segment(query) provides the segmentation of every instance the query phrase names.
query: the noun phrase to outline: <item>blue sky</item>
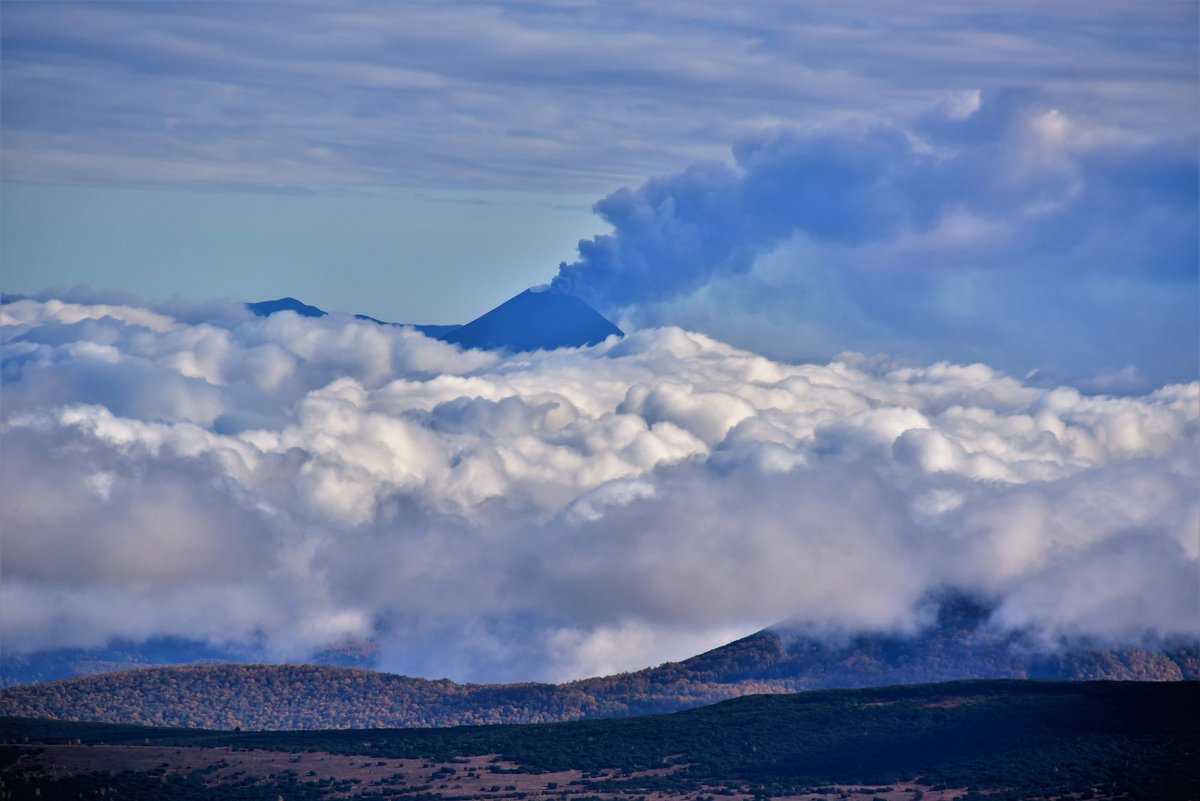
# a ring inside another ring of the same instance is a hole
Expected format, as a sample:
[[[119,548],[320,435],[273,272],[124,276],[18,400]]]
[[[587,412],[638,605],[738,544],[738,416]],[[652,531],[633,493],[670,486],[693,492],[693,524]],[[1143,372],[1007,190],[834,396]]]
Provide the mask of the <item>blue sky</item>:
[[[699,250],[677,264],[649,265],[673,289],[634,296],[649,284],[629,285],[626,299],[602,310],[628,325],[682,324],[783,359],[827,358],[843,350],[883,351],[917,360],[979,361],[1119,392],[1185,379],[1195,373],[1197,64],[1195,3],[1009,3],[981,10],[956,3],[765,4],[742,10],[717,3],[110,4],[3,4],[3,289],[19,293],[83,284],[147,297],[258,299],[290,294],[326,308],[415,323],[464,321],[579,259],[576,243],[612,232],[619,198],[594,215],[591,204],[623,188],[646,195],[645,183],[724,166],[740,173],[763,142],[821,142],[844,157],[828,170],[822,156],[760,170],[791,169],[788,181],[757,199],[781,208],[774,230],[749,234],[737,227],[763,209],[711,207],[702,223],[741,260],[721,265]],[[863,171],[858,199],[824,200],[848,171]],[[867,129],[888,132],[891,144],[856,162]],[[838,215],[843,232],[812,231],[821,213]],[[892,215],[885,227],[858,224],[866,210]],[[646,243],[624,231],[626,254]]]

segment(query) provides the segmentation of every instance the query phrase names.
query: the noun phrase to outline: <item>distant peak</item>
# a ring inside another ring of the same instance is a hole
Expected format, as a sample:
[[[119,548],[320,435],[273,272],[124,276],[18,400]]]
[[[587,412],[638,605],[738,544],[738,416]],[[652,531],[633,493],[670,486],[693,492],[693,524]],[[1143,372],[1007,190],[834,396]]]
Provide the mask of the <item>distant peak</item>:
[[[523,291],[466,325],[419,325],[413,327],[426,335],[456,344],[464,348],[518,352],[580,347],[597,344],[610,336],[624,336],[620,329],[584,302],[547,284],[542,284]],[[255,316],[266,317],[279,312],[290,311],[308,318],[324,317],[328,312],[288,296],[277,299],[245,304]],[[396,325],[367,315],[357,314],[354,318],[380,325]]]
[[[279,299],[245,304],[250,311],[257,316],[266,317],[278,312],[291,311],[305,317],[322,317],[328,313],[317,307],[308,305],[292,297],[288,296]]]
[[[595,345],[610,336],[623,336],[623,332],[598,312],[576,297],[541,286],[528,289],[442,338],[466,348],[520,352]]]

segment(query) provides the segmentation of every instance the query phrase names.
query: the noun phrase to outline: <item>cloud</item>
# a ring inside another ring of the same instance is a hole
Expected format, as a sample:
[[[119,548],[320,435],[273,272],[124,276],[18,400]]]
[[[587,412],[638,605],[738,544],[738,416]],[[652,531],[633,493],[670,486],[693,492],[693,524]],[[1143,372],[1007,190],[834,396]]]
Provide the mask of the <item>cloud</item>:
[[[941,1],[888,7],[858,2],[802,12],[790,5],[742,11],[720,3],[625,3],[618,9],[538,4],[270,4],[238,10],[194,4],[10,4],[3,7],[3,170],[8,186],[10,280],[54,273],[139,282],[142,293],[167,292],[207,279],[203,291],[235,293],[281,281],[304,283],[338,307],[388,318],[442,323],[504,288],[503,273],[530,269],[530,243],[505,238],[503,215],[606,193],[596,208],[614,230],[588,240],[556,279],[632,327],[681,326],[780,360],[831,359],[844,350],[887,353],[914,363],[981,361],[1016,375],[1039,369],[1040,382],[1135,394],[1196,377],[1200,337],[1197,309],[1197,132],[1195,10],[1186,4],[1060,3],[1002,19]],[[432,299],[424,263],[474,266],[476,301]],[[371,298],[330,286],[324,272],[329,264],[357,265]],[[577,224],[560,215],[536,239],[551,258]],[[309,193],[309,201],[264,206],[244,192]],[[475,228],[474,247],[427,243],[463,226]],[[485,191],[495,213],[463,217],[462,208]],[[181,278],[165,280],[159,264],[179,262]],[[51,220],[82,232],[64,240]]]
[[[1144,391],[1157,384],[1195,378],[1200,325],[1196,309],[1200,196],[1195,155],[1131,128],[1111,127],[1089,106],[1056,107],[1053,97],[1040,89],[970,92],[969,103],[942,103],[909,124],[848,125],[816,131],[787,126],[741,139],[733,148],[734,165],[701,164],[605,196],[594,209],[614,230],[579,243],[579,260],[561,265],[554,283],[630,327],[678,324],[781,359],[830,358],[845,349],[885,352],[916,361],[982,361],[1021,374],[1037,368],[1045,380],[1078,382],[1097,390]]]
[[[902,198],[909,174],[917,171],[922,158],[902,134],[880,128],[855,135],[770,136],[744,142],[735,149],[738,170],[717,164],[693,166],[679,174],[649,181],[637,190],[621,189],[597,203],[594,210],[616,230],[580,243],[581,261],[561,267],[553,285],[610,313],[632,305],[667,299],[701,288],[718,276],[737,276],[748,272],[756,256],[800,231],[822,241],[876,240],[903,222]]]
[[[961,114],[970,91],[1016,85],[1050,86],[1057,98],[1090,105],[1109,127],[1192,138],[1196,122],[1176,110],[1194,107],[1195,51],[1191,10],[1178,4],[1070,3],[1028,8],[1003,22],[941,2],[883,8],[873,3],[845,4],[815,12],[782,6],[748,12],[710,1],[675,5],[639,2],[601,9],[585,4],[411,4],[383,9],[371,4],[261,6],[230,11],[197,5],[17,5],[4,7],[4,171],[8,180],[238,187],[271,191],[331,186],[460,186],[601,192],[703,159],[721,159],[727,143],[773,125],[811,126],[813,120],[905,120],[949,96],[948,112]]]
[[[679,658],[787,618],[819,631],[910,630],[920,623],[929,593],[957,587],[995,602],[994,626],[1029,629],[1051,643],[1064,636],[1136,641],[1146,635],[1195,635],[1198,574],[1200,383],[1170,385],[1140,396],[1110,397],[1031,385],[981,364],[917,366],[849,354],[827,364],[789,364],[677,328],[650,329],[592,348],[500,356],[460,350],[413,333],[339,316],[255,318],[232,306],[216,310],[78,298],[70,303],[41,297],[4,304],[2,525],[5,535],[3,639],[14,652],[168,635],[261,648],[272,659],[294,659],[347,638],[374,638],[388,670],[478,680],[576,677]]]

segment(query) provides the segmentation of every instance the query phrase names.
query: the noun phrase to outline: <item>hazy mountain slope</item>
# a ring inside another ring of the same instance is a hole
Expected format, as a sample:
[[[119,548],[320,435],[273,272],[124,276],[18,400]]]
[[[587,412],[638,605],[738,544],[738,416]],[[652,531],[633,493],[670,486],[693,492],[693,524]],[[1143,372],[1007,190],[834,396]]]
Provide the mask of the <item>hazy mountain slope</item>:
[[[0,690],[0,714],[35,717],[197,727],[258,729],[437,726],[480,723],[522,723],[620,716],[679,710],[743,695],[838,687],[860,687],[972,678],[1013,678],[1175,680],[1200,678],[1200,646],[1176,643],[1159,648],[1109,649],[1074,647],[1050,655],[1031,650],[1018,636],[992,637],[981,624],[983,611],[961,600],[946,602],[938,622],[918,637],[860,635],[835,644],[772,628],[687,660],[640,671],[561,684],[474,685],[424,680],[368,671],[311,666],[219,665],[135,670]]]
[[[591,307],[576,298],[553,291],[527,290],[464,325],[412,324],[387,322],[368,315],[356,314],[355,318],[380,325],[412,327],[429,337],[448,341],[465,348],[490,350],[531,351],[597,344],[612,335],[622,336],[623,332]],[[292,311],[307,317],[323,317],[328,312],[290,297],[245,304],[256,316],[264,317],[283,311]]]
[[[401,327],[410,327],[431,338],[439,339],[462,326],[458,324],[412,324],[387,322],[364,314],[354,314],[355,319],[372,322],[378,325]]]
[[[526,290],[464,325],[410,325],[427,336],[456,344],[462,347],[487,350],[507,350],[515,352],[585,346],[599,343],[611,335],[622,336],[623,332],[596,311],[579,299],[555,291]],[[245,304],[256,316],[265,317],[281,311],[292,311],[307,317],[324,317],[328,312],[290,297]],[[367,315],[355,314],[355,318],[380,325],[405,326],[409,324],[387,322]]]
[[[247,662],[250,655],[178,638],[167,637],[151,639],[141,643],[115,641],[104,647],[54,649],[28,654],[5,653],[0,660],[0,687],[46,682],[138,668],[183,665]]]
[[[246,307],[257,316],[264,317],[283,311],[292,311],[304,317],[322,317],[329,314],[322,309],[304,303],[292,297],[285,297],[276,300],[246,303]],[[387,322],[364,314],[354,314],[356,319],[374,323],[378,325],[404,327],[411,327],[432,338],[440,338],[462,326],[458,324],[441,325],[437,324],[412,324]]]
[[[6,652],[0,658],[0,688],[25,684],[41,683],[138,668],[193,665],[236,664],[252,664],[266,661],[262,650],[253,647],[219,646],[177,637],[156,637],[142,642],[116,640],[102,647],[53,649],[27,654]],[[373,668],[377,654],[376,645],[369,641],[361,640],[345,642],[313,652],[306,658],[305,663],[319,666]]]
[[[1167,801],[1200,798],[1200,730],[1195,725],[1200,689],[1196,683],[1063,683],[986,681],[750,697],[671,715],[531,726],[470,727],[438,730],[403,730],[223,733],[0,718],[1,784],[17,799],[45,797],[125,797],[211,799],[339,798],[354,797],[614,799],[748,797],[939,799],[1119,798]]]

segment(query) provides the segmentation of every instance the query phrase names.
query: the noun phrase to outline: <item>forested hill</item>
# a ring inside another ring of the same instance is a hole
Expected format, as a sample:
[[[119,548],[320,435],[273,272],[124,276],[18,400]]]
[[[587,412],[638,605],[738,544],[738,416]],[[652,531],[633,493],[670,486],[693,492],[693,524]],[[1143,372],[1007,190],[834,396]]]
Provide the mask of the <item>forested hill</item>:
[[[363,670],[305,665],[216,665],[138,669],[41,684],[13,687],[0,691],[0,715],[226,729],[300,729],[366,727],[416,727],[492,723],[527,723],[624,716],[679,710],[744,695],[827,688],[879,686],[977,678],[1171,680],[1200,678],[1200,648],[1195,643],[1158,649],[1068,649],[1053,655],[1036,655],[1014,636],[999,639],[985,635],[973,615],[946,611],[937,626],[918,638],[860,636],[835,645],[769,629],[688,660],[630,673],[560,684],[475,685],[419,679]]]
[[[1196,726],[1200,683],[1040,682],[988,681],[748,697],[672,715],[538,725],[366,731],[218,732],[0,718],[0,795],[20,801],[51,798],[237,800],[382,798],[439,799],[553,799],[557,801],[633,801],[640,799],[757,798],[860,799],[1014,801],[1025,799],[1124,799],[1128,801],[1193,801],[1200,796],[1200,730]]]

